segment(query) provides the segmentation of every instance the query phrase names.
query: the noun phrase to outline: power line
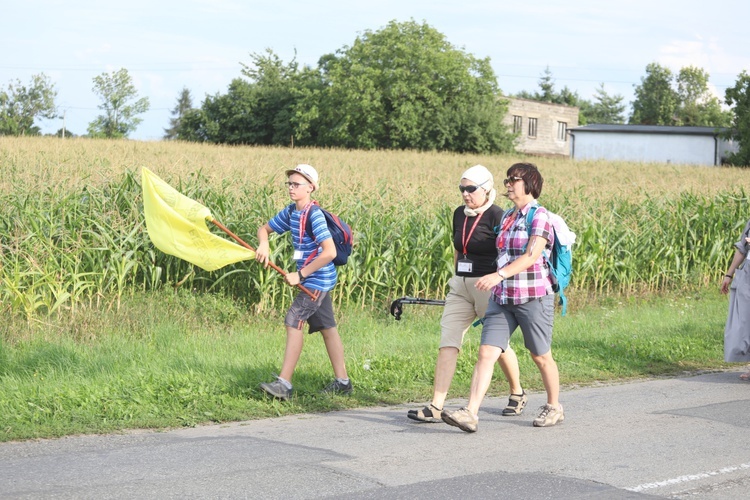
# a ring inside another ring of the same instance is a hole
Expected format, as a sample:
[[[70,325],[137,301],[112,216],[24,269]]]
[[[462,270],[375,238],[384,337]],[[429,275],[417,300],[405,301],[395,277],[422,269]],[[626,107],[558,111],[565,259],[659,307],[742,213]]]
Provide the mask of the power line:
[[[220,65],[212,66],[186,66],[182,67],[166,68],[163,65],[155,64],[153,66],[127,65],[129,72],[145,71],[173,72],[184,71],[202,71],[223,70],[236,69],[237,66]],[[90,66],[79,66],[57,67],[53,66],[42,68],[26,66],[0,66],[0,70],[11,70],[48,71],[68,71],[75,72],[102,71],[102,65],[92,65]],[[125,67],[126,65],[120,65],[121,67]]]

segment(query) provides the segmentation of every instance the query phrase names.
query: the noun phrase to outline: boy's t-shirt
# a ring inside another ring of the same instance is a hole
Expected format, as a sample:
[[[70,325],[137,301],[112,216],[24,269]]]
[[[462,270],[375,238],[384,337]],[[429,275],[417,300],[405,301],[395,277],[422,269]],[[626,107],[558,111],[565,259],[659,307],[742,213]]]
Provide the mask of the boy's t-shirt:
[[[274,232],[281,234],[290,231],[293,245],[295,252],[301,251],[301,258],[296,260],[297,272],[301,269],[309,256],[319,248],[319,243],[332,237],[328,229],[325,218],[321,210],[308,210],[312,228],[313,236],[305,231],[300,240],[300,222],[305,210],[296,210],[296,206],[291,212],[286,207],[280,211],[269,221],[269,225]],[[332,262],[306,277],[303,284],[306,288],[315,290],[328,291],[333,289],[337,280],[337,271]]]

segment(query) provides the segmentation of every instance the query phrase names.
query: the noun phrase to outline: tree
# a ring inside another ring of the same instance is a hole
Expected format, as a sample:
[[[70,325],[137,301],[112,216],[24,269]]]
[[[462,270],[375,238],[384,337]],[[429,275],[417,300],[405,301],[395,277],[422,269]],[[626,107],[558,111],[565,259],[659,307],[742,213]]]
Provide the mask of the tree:
[[[181,120],[178,129],[177,134],[180,140],[196,142],[201,142],[212,141],[211,135],[207,129],[207,118],[203,108],[195,109],[196,108],[186,111]]]
[[[316,68],[300,68],[295,61],[285,65],[272,51],[252,55],[252,64],[243,66],[243,78],[232,80],[227,93],[206,97],[199,110],[191,110],[183,116],[179,129],[180,137],[189,140],[242,144],[302,145],[359,148],[407,148],[433,150],[496,152],[513,151],[513,136],[502,122],[508,103],[500,98],[496,80],[488,59],[478,60],[451,46],[440,33],[426,25],[413,22],[400,24],[395,21],[379,32],[366,32],[351,46],[321,57]]]
[[[120,138],[127,137],[129,133],[135,130],[142,120],[136,116],[149,110],[149,101],[147,97],[138,99],[137,91],[127,70],[123,68],[110,74],[104,73],[95,77],[93,91],[100,96],[103,103],[97,107],[106,113],[97,117],[95,121],[91,122],[88,127],[88,132],[91,137]]]
[[[555,81],[548,65],[542,74],[538,82],[540,91],[535,92],[521,91],[516,94],[516,97],[526,99],[556,104],[562,104],[570,106],[580,107],[581,100],[577,93],[566,86],[558,93],[555,89]]]
[[[251,83],[239,78],[235,78],[230,82],[227,93],[222,95],[218,93],[212,96],[207,96],[202,105],[200,113],[188,113],[183,120],[186,126],[192,128],[192,132],[184,132],[184,136],[190,140],[199,140],[227,144],[257,144],[258,137],[252,125],[255,101]]]
[[[552,103],[558,98],[555,92],[555,83],[549,66],[547,66],[543,74],[542,74],[538,83],[541,92],[536,94],[538,95],[535,100]]]
[[[164,129],[165,133],[164,138],[168,140],[181,139],[179,132],[181,120],[186,113],[193,108],[192,99],[189,89],[188,90],[185,86],[178,97],[175,107],[171,112],[170,124],[169,128]]]
[[[40,128],[33,123],[39,118],[55,118],[57,114],[55,100],[57,93],[49,77],[41,73],[33,76],[28,86],[23,85],[20,80],[11,81],[8,85],[7,91],[0,90],[0,135],[40,135]]]
[[[522,91],[517,93],[515,97],[542,102],[565,105],[579,108],[579,115],[578,119],[579,125],[584,125],[588,123],[588,112],[593,107],[592,103],[579,97],[578,93],[570,89],[565,85],[559,93],[555,89],[555,84],[552,73],[548,65],[541,76],[538,82],[540,91],[534,92]]]
[[[312,87],[320,88],[320,74],[308,68],[300,69],[294,59],[287,65],[268,48],[264,54],[251,54],[252,64],[241,63],[243,78],[236,78],[230,84],[226,94],[216,94],[205,99],[200,110],[192,110],[184,116],[178,129],[179,137],[186,140],[233,144],[287,145],[294,140],[301,145],[306,141],[297,141],[297,122],[295,118],[300,100],[310,93]],[[315,132],[308,131],[300,135],[305,136],[308,145],[314,145]]]
[[[625,106],[622,102],[624,97],[620,95],[609,96],[604,87],[604,83],[601,83],[599,88],[596,89],[593,103],[585,110],[586,118],[588,123],[606,124],[622,124],[625,120],[624,116]]]
[[[289,145],[296,133],[296,115],[301,99],[313,87],[318,88],[322,85],[320,73],[306,67],[300,68],[295,58],[288,64],[286,64],[268,48],[265,54],[252,54],[252,65],[242,64],[242,74],[249,79],[252,84],[253,107],[248,130],[253,136],[253,142],[257,144],[266,144]],[[298,137],[298,144],[303,144],[303,142]]]
[[[722,110],[719,98],[711,94],[708,85],[709,75],[705,70],[691,66],[681,68],[676,80],[679,105],[677,112],[677,121],[679,125],[696,126],[705,126],[726,127],[731,123],[731,113]]]
[[[61,128],[60,128],[53,134],[46,134],[48,135],[63,138],[73,138],[78,136],[74,133],[67,129]]]
[[[667,68],[655,63],[649,63],[646,68],[646,76],[641,78],[641,84],[635,86],[635,99],[632,105],[633,111],[629,122],[633,124],[656,125],[675,125],[676,121],[675,117],[679,99],[678,95],[672,87],[672,72]]]
[[[508,104],[500,98],[496,78],[487,59],[478,59],[452,46],[441,33],[426,24],[419,24],[413,21],[402,23],[392,21],[380,31],[365,31],[353,44],[320,59],[318,66],[322,79],[320,87],[310,85],[295,110],[295,121],[298,133],[307,134],[315,131],[317,145],[367,149],[384,148],[486,152],[512,151],[512,133],[501,123]]]
[[[738,141],[739,147],[739,152],[729,155],[728,162],[734,165],[750,166],[750,74],[743,70],[738,77],[733,87],[728,88],[725,92],[725,101],[728,106],[732,107],[733,115],[732,127],[727,134],[728,138]]]

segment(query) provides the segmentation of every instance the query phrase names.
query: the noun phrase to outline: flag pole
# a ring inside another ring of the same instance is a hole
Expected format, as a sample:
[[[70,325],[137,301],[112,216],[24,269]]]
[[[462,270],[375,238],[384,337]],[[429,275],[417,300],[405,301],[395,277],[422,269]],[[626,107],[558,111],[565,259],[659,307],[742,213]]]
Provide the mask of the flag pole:
[[[245,242],[221,223],[214,218],[210,218],[211,222],[221,229],[241,245],[246,248],[254,252],[257,251]],[[302,291],[311,297],[313,301],[317,300],[319,293],[318,289],[312,292],[301,284],[295,285]],[[283,276],[286,276],[287,272],[269,260],[268,265],[271,267]]]

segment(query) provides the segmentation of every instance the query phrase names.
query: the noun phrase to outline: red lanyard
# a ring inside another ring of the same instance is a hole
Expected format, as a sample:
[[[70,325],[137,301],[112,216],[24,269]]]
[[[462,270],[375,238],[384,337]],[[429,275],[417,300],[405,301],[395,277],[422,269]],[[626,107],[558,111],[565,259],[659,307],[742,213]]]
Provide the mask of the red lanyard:
[[[464,258],[467,254],[467,247],[473,233],[478,223],[484,213],[484,211],[477,216],[475,221],[470,230],[467,238],[466,233],[466,228],[468,217],[465,218],[463,226],[462,237],[463,252]]]
[[[300,226],[299,243],[302,244],[305,231],[306,223],[308,216],[309,210],[311,207],[311,205],[315,203],[315,201],[311,201],[304,207],[300,216]],[[311,238],[313,237],[311,234]]]
[[[498,248],[501,249],[505,248],[506,241],[508,237],[508,233],[510,228],[517,218],[520,213],[519,209],[514,218],[513,214],[509,215],[503,222],[500,233],[498,239]]]

